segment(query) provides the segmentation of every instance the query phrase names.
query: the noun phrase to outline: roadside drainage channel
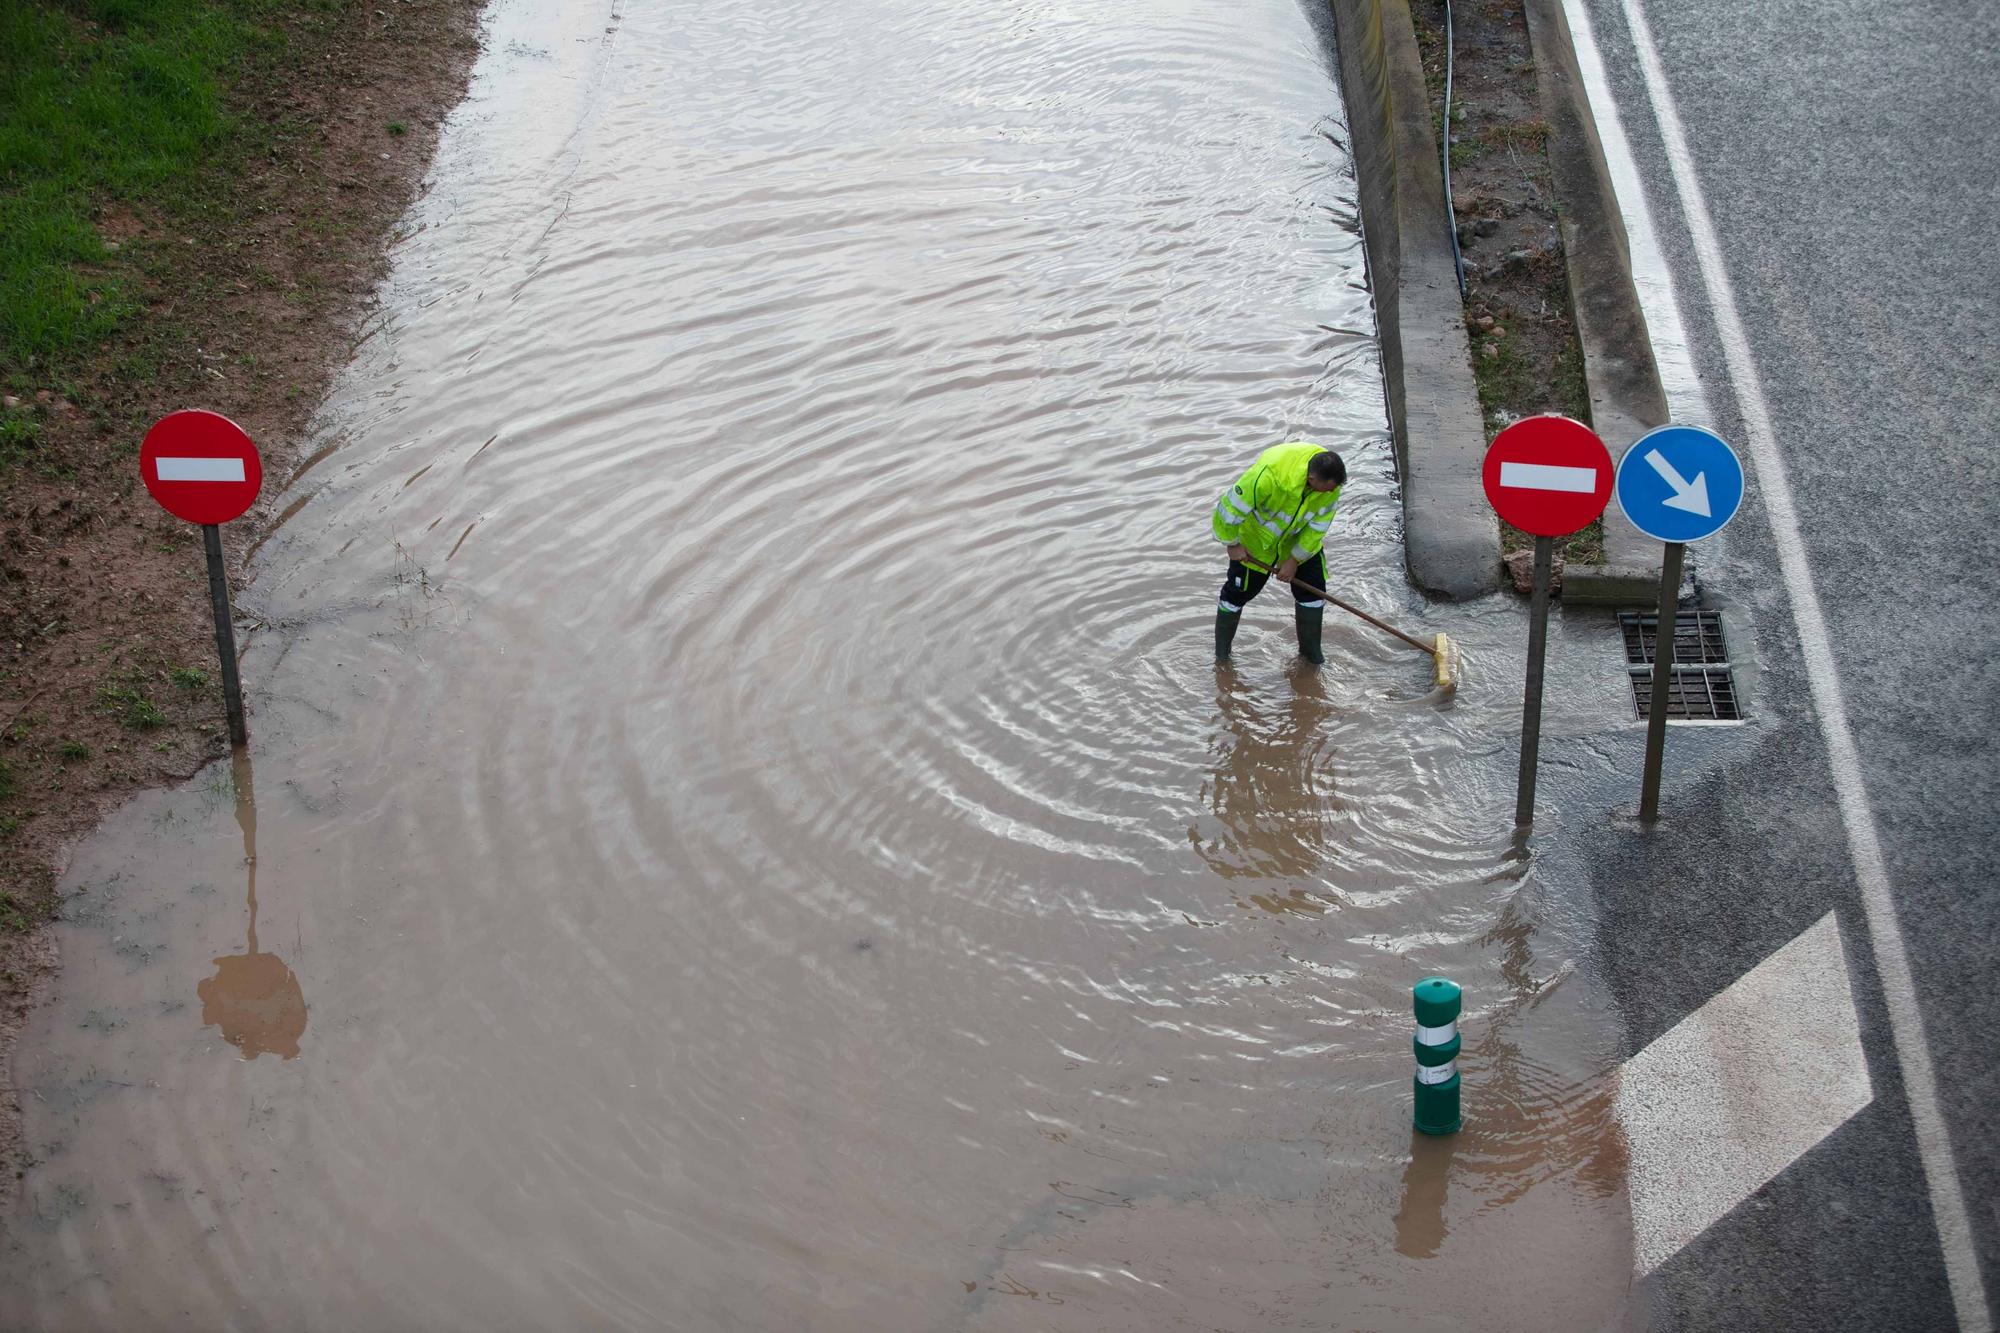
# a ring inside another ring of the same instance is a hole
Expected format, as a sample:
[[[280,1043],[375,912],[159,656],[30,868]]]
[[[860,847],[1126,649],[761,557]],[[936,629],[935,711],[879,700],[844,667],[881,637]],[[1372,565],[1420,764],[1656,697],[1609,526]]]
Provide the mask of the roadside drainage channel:
[[[1668,722],[1736,724],[1744,720],[1720,611],[1699,609],[1678,611],[1669,663]],[[1658,614],[1628,608],[1617,612],[1636,716],[1642,722],[1650,717],[1652,684],[1657,655]]]
[[[1375,300],[1389,420],[1403,490],[1407,575],[1423,593],[1455,600],[1481,596],[1501,584],[1498,530],[1475,482],[1485,439],[1453,249],[1453,216],[1445,200],[1439,151],[1410,9],[1384,0],[1332,0],[1337,52],[1358,183],[1370,285]],[[1667,405],[1638,298],[1621,214],[1559,0],[1522,0],[1543,121],[1563,259],[1593,427],[1614,453],[1667,418]],[[1640,601],[1658,584],[1660,551],[1615,510],[1605,513],[1602,562],[1566,566],[1562,594],[1570,604],[1616,608]]]

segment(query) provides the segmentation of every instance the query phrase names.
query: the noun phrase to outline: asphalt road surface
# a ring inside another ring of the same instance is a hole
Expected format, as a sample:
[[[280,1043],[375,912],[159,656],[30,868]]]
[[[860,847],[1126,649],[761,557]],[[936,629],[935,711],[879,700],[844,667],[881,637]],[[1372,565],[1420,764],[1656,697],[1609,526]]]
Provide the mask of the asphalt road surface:
[[[1680,305],[1692,364],[1715,428],[1747,455],[1760,390],[1796,512],[1797,564],[1788,580],[1781,558],[1789,533],[1769,507],[1774,478],[1752,462],[1752,494],[1730,530],[1692,549],[1704,603],[1724,610],[1753,722],[1742,729],[1673,731],[1660,828],[1577,821],[1547,851],[1595,885],[1602,913],[1603,962],[1636,1052],[1832,910],[1838,916],[1875,1099],[1646,1280],[1659,1328],[1924,1330],[1981,1324],[2000,1279],[2000,1162],[1989,1124],[2000,1081],[1994,1050],[1999,782],[1994,773],[1999,612],[1992,581],[1999,567],[2000,283],[1988,250],[2000,174],[1995,87],[2000,81],[2000,10],[1954,4],[1638,2],[1659,57],[1649,72],[1627,0],[1583,0]],[[1855,853],[1856,807],[1843,805],[1827,738],[1840,724],[1824,705],[1824,681],[1837,680],[1881,859],[1893,935],[1899,929],[1932,1087],[1920,1088],[1889,1017],[1901,984]],[[1955,1176],[1966,1219],[1955,1240],[1931,1172]],[[1919,1149],[1925,1101],[1936,1105],[1949,1149]],[[1799,605],[1804,570],[1825,618],[1823,638]],[[1716,300],[1718,268],[1732,287],[1741,340]],[[1679,179],[1663,87],[1683,126]],[[1625,770],[1637,741],[1627,733],[1607,748]],[[1689,185],[1705,200],[1714,246],[1708,246]]]

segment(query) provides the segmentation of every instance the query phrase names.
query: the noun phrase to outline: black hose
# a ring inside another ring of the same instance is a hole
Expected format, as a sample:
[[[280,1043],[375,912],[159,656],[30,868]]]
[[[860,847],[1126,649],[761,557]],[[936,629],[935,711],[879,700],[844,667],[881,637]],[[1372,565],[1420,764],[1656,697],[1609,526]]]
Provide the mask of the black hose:
[[[1450,154],[1452,135],[1452,92],[1454,53],[1452,13],[1450,0],[1444,0],[1445,30],[1447,50],[1441,142],[1441,162],[1448,220],[1454,257],[1455,271],[1462,300],[1466,299],[1468,292],[1451,187]]]

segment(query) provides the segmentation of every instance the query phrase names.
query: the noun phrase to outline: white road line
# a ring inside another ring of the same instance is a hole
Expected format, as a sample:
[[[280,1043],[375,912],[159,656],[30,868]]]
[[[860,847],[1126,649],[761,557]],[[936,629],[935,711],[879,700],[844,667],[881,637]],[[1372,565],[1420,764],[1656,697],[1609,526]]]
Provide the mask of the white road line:
[[[196,482],[244,482],[246,478],[244,463],[240,457],[219,458],[215,457],[170,457],[162,456],[155,459],[156,474],[159,481]]]
[[[1501,487],[1587,494],[1596,492],[1599,474],[1598,469],[1502,461],[1500,468],[1499,483]]]
[[[1678,423],[1711,426],[1712,418],[1702,386],[1695,370],[1672,279],[1654,229],[1652,215],[1616,104],[1611,96],[1585,0],[1563,0],[1564,13],[1571,31],[1581,79],[1588,97],[1628,236],[1632,268],[1658,370],[1668,398],[1671,418]]]
[[[1737,308],[1718,237],[1689,151],[1686,134],[1639,0],[1620,0],[1685,218],[1739,407],[1790,600],[1811,694],[1819,718],[1863,904],[1869,944],[1884,991],[1893,1042],[1904,1083],[1959,1324],[1968,1333],[1989,1333],[1991,1321],[1954,1154],[1940,1107],[1937,1085],[1907,952],[1821,606],[1814,583],[1785,466],[1777,444],[1760,375]]]
[[[1837,921],[1831,912],[1660,1037],[1622,1066],[1614,1105],[1628,1144],[1635,1270],[1642,1277],[1681,1249],[1874,1100]]]

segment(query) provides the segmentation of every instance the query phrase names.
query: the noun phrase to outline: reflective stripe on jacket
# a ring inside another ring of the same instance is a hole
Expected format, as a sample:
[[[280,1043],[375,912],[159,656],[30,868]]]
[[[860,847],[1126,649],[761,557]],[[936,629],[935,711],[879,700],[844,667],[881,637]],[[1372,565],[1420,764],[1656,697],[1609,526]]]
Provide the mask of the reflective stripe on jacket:
[[[1340,491],[1314,492],[1306,485],[1308,461],[1324,447],[1308,442],[1288,442],[1266,449],[1249,469],[1220,496],[1213,511],[1212,529],[1218,542],[1242,544],[1256,562],[1273,567],[1288,556],[1303,562],[1319,551],[1338,504]]]

